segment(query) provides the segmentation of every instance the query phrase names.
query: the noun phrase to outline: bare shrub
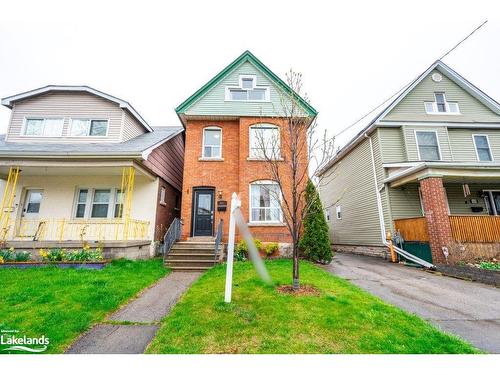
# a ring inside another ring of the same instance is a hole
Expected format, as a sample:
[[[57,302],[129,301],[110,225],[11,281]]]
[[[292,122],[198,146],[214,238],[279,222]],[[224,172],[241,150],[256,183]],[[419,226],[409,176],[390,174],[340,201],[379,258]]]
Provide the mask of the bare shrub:
[[[500,243],[466,243],[454,242],[448,246],[449,255],[448,256],[448,263],[452,264],[463,263],[474,263],[484,261],[490,261],[494,259],[500,259]]]

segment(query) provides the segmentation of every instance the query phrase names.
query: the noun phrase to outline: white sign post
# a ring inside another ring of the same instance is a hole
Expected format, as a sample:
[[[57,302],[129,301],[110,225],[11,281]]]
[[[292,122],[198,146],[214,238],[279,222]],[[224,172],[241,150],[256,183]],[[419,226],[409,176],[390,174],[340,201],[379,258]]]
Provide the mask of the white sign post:
[[[235,192],[232,195],[230,211],[229,232],[228,240],[227,263],[226,277],[225,290],[225,303],[231,303],[232,286],[233,266],[234,258],[235,236],[235,210],[241,207],[241,202]]]

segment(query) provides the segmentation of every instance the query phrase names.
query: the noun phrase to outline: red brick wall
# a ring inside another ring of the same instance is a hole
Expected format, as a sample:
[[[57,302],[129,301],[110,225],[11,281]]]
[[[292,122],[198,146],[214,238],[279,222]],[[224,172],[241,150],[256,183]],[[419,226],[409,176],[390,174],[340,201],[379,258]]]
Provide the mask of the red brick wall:
[[[430,177],[420,181],[420,185],[425,215],[427,222],[430,246],[434,263],[444,263],[445,259],[442,251],[442,247],[449,246],[452,241],[451,227],[449,222],[447,200],[446,193],[442,182],[442,178],[438,177]]]
[[[158,191],[157,194],[157,205],[155,229],[155,240],[161,240],[163,237],[166,231],[175,217],[180,217],[181,193],[164,180],[160,178]],[[165,204],[161,204],[160,201],[161,187],[165,187],[166,191],[165,198]],[[177,202],[178,207],[175,206]]]
[[[272,118],[255,118],[243,117],[238,120],[230,121],[188,121],[186,128],[185,163],[183,181],[183,200],[181,214],[184,223],[183,232],[183,238],[191,237],[192,193],[194,186],[215,187],[215,201],[219,200],[219,191],[223,192],[221,199],[228,201],[228,211],[219,213],[215,210],[215,226],[221,217],[224,221],[224,241],[227,241],[231,195],[234,191],[238,193],[242,202],[242,211],[247,221],[249,214],[249,185],[252,181],[271,179],[271,175],[265,162],[259,161],[247,160],[249,153],[249,127],[257,123],[265,122],[283,126],[283,120]],[[209,126],[218,126],[222,128],[222,155],[223,161],[201,161],[203,128]],[[251,232],[257,238],[267,242],[292,242],[285,226],[251,226]],[[287,175],[286,161],[287,157],[283,155],[285,160],[283,166],[283,175]],[[284,192],[289,198],[290,190],[289,185],[284,187]],[[281,131],[282,144],[287,132]],[[307,166],[307,161],[304,157],[303,165]]]

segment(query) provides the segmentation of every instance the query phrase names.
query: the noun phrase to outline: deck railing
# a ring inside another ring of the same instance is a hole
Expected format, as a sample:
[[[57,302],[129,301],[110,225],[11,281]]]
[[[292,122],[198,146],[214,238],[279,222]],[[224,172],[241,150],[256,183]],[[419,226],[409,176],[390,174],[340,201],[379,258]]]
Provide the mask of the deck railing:
[[[449,215],[452,234],[453,237],[456,241],[464,243],[468,242],[485,243],[489,243],[500,242],[500,216],[481,216]]]
[[[172,222],[166,232],[164,236],[161,251],[163,255],[164,261],[168,255],[173,244],[180,239],[182,231],[182,221],[176,217]]]
[[[398,219],[394,220],[395,228],[401,234],[405,241],[413,241],[428,242],[429,240],[428,232],[427,227],[427,222],[425,217],[413,217],[415,218]]]
[[[10,227],[3,230],[7,231],[7,240],[45,241],[69,241],[67,240],[82,241],[91,240],[96,241],[129,240],[144,240],[148,239],[149,231],[149,221],[133,219],[61,219],[22,219],[16,222],[12,222]]]

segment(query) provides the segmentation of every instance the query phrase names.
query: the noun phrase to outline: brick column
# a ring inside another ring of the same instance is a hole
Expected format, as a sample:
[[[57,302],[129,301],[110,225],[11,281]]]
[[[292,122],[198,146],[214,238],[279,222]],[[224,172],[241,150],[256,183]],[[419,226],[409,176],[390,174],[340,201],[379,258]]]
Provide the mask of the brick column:
[[[427,222],[428,232],[433,261],[433,263],[444,263],[445,259],[443,254],[442,247],[449,246],[453,239],[449,220],[446,194],[441,177],[431,177],[420,180],[420,185],[423,205]]]

